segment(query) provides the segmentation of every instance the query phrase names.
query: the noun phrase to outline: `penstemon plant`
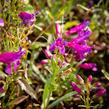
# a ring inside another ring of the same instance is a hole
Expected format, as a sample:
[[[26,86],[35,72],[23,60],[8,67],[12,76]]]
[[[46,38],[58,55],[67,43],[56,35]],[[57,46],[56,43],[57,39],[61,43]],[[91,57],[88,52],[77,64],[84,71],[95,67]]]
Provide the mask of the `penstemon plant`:
[[[97,82],[92,84],[93,79],[92,76],[93,75],[89,75],[85,83],[84,81],[80,75],[76,75],[76,80],[77,78],[76,82],[71,82],[71,85],[73,89],[74,90],[78,93],[81,100],[83,101],[84,105],[79,105],[79,107],[85,107],[87,109],[91,109],[89,108],[96,107],[91,105],[94,101],[94,99],[104,96],[106,92],[106,90],[102,85],[100,82]],[[95,92],[96,93],[92,95],[91,92]]]
[[[25,11],[24,12],[26,4],[28,6],[27,2],[25,5],[25,1],[21,0],[0,0],[0,12],[1,10],[0,17],[0,27],[1,37],[0,42],[1,40],[0,51],[1,49],[0,58],[0,63],[2,63],[1,67],[4,65],[4,73],[1,68],[0,80],[1,85],[0,86],[0,93],[1,91],[0,97],[4,97],[3,98],[1,102],[2,103],[1,105],[3,109],[10,109],[14,108],[15,103],[17,95],[15,94],[20,90],[22,89],[23,90],[27,93],[33,98],[36,99],[35,91],[33,89],[30,85],[28,75],[26,70],[24,69],[27,69],[27,55],[29,51],[28,50],[30,46],[31,43],[29,39],[28,40],[28,35],[32,33],[35,24],[36,18],[35,19],[36,13],[33,9],[32,12],[28,10]],[[20,85],[21,89],[19,88]],[[24,75],[26,76],[23,76]]]
[[[97,96],[98,97],[105,95],[106,91],[106,90],[103,86],[97,87],[93,85],[91,85],[92,80],[92,76],[90,75],[87,79],[86,84],[84,81],[81,76],[76,73],[78,73],[78,69],[84,69],[89,70],[89,69],[95,72],[97,71],[97,66],[95,63],[89,62],[91,63],[83,62],[86,61],[86,57],[92,52],[92,47],[87,44],[86,39],[87,41],[90,35],[91,35],[91,31],[89,27],[88,28],[89,22],[90,21],[84,21],[84,22],[80,24],[75,27],[68,30],[63,33],[62,32],[62,28],[60,24],[56,22],[56,29],[57,39],[50,45],[49,49],[45,50],[45,54],[48,59],[44,60],[41,61],[42,64],[48,64],[50,68],[51,75],[47,81],[44,88],[43,97],[42,107],[40,108],[45,109],[51,108],[53,107],[63,99],[59,98],[57,100],[50,104],[49,103],[52,99],[53,92],[54,93],[56,93],[60,86],[60,91],[59,93],[65,93],[61,91],[62,90],[66,90],[64,89],[62,89],[61,85],[64,85],[64,81],[66,81],[68,85],[69,81],[74,91],[78,92],[77,93],[73,92],[74,93],[69,92],[67,97],[75,95],[79,95],[80,99],[83,101],[83,105],[78,105],[87,109],[88,109],[92,108],[91,104],[93,103],[93,98],[94,100]],[[75,33],[77,33],[78,37],[74,38],[69,41],[64,40],[63,36],[65,36],[70,37],[68,36]],[[65,49],[71,49],[73,53],[73,61],[68,61],[67,58],[69,54],[69,52]],[[96,90],[96,94],[93,95],[91,99],[91,94],[90,94],[92,90]],[[68,86],[66,86],[67,91],[68,90],[69,90]],[[77,83],[80,85],[79,87],[78,87]],[[79,81],[76,83],[75,81]],[[49,52],[51,51],[52,53]],[[65,99],[64,96],[63,98]],[[75,66],[77,67],[74,67]]]
[[[58,109],[62,108],[74,108],[97,109],[103,107],[103,98],[107,92],[104,85],[100,82],[98,78],[91,76],[94,74],[86,74],[82,72],[86,71],[90,71],[96,74],[99,69],[97,64],[88,60],[91,55],[95,46],[93,46],[93,41],[91,42],[90,36],[94,35],[93,31],[95,28],[95,26],[90,29],[90,21],[92,24],[92,21],[86,20],[80,23],[76,20],[72,21],[73,20],[71,16],[74,15],[75,17],[76,7],[72,7],[72,4],[75,5],[76,1],[70,0],[63,0],[62,7],[57,10],[61,5],[61,1],[51,0],[43,1],[27,0],[0,0],[0,54],[0,108],[5,109],[10,109],[19,108],[19,103],[24,106],[20,108],[30,109],[28,108],[34,109],[34,107],[37,109],[50,109],[54,108]],[[87,8],[79,4],[76,6],[87,11],[87,15],[97,10]],[[103,71],[105,77],[109,80],[109,75],[105,70],[101,70]],[[52,33],[54,29],[55,25],[55,37]],[[36,18],[40,12],[40,18]],[[24,101],[27,103],[26,106],[22,102]],[[48,6],[43,8],[43,4]],[[62,17],[62,22],[58,20]],[[71,14],[66,15],[72,10]],[[94,15],[92,19],[96,18]],[[101,4],[102,0],[98,3]],[[35,11],[39,9],[41,11]],[[107,12],[103,13],[107,15]],[[84,19],[90,19],[89,17]],[[67,107],[66,104],[70,104]],[[94,52],[97,53],[96,49]],[[105,33],[107,31],[105,28]],[[103,32],[104,30],[99,30]],[[105,47],[105,43],[103,46]],[[43,59],[43,55],[45,56]],[[56,12],[59,11],[59,13]]]

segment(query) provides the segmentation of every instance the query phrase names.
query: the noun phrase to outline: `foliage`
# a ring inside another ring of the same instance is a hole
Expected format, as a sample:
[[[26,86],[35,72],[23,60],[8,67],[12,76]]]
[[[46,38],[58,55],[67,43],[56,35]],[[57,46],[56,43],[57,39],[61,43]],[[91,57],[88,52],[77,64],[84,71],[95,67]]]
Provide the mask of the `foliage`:
[[[109,98],[108,97],[109,92],[108,88],[109,80],[109,61],[108,63],[109,55],[109,13],[108,11],[109,1],[99,0],[82,0],[84,1],[78,0],[0,0],[0,34],[1,32],[0,41],[0,105],[1,109],[16,109],[20,108],[25,109],[68,109],[72,108],[101,109],[109,107],[108,102]],[[22,48],[21,52],[17,51]],[[88,25],[87,20],[89,23]]]

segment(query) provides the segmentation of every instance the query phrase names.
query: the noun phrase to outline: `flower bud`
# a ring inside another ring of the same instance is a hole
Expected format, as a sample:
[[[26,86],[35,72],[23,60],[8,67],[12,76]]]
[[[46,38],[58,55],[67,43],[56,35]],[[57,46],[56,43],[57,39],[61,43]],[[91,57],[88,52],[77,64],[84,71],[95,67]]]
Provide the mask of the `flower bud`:
[[[94,63],[84,63],[79,66],[79,67],[83,69],[90,70],[91,69],[93,71],[97,71],[97,65]]]
[[[97,87],[99,87],[103,85],[99,82],[96,82],[95,85]]]
[[[43,60],[39,63],[43,65],[48,63],[48,60],[46,59]]]
[[[84,81],[81,76],[77,74],[76,77],[78,80],[80,84],[84,84]]]
[[[79,88],[75,82],[71,82],[71,85],[73,89],[74,90],[79,93],[81,93],[81,89]]]
[[[91,83],[93,79],[92,75],[89,75],[87,79],[88,80],[86,81]]]
[[[48,58],[49,59],[53,56],[49,50],[46,49],[44,50],[43,51],[47,59]]]
[[[101,97],[99,96],[104,96],[106,92],[106,89],[104,88],[102,88],[98,90],[96,94],[96,96]]]

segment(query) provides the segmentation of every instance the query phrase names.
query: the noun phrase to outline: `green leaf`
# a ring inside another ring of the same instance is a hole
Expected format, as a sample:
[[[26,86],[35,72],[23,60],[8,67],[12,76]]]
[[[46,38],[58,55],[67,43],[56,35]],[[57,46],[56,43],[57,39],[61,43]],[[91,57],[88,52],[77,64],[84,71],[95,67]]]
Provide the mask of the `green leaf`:
[[[78,24],[80,23],[76,20],[74,21],[70,21],[65,24],[64,27],[65,30],[69,28]]]
[[[63,96],[59,98],[53,102],[48,106],[48,109],[50,109],[57,105],[61,102],[68,98],[69,97],[73,96],[74,95],[78,93],[76,92],[70,92],[68,93]]]
[[[47,45],[47,43],[35,42],[33,42],[32,45],[32,49],[36,49],[42,47],[46,47]]]
[[[34,10],[33,6],[29,5],[30,4],[25,4],[24,11],[28,11],[33,13],[34,11]]]
[[[51,12],[47,10],[46,11],[47,16],[48,15],[50,19],[53,19],[53,16]]]
[[[54,92],[55,87],[57,84],[55,80],[57,79],[57,74],[59,73],[59,69],[58,62],[56,60],[52,59],[51,62],[51,69],[52,73],[51,77],[46,83],[44,88],[43,97],[43,101],[41,107],[43,109],[47,109],[47,106],[50,100],[50,98],[52,94],[53,90]]]
[[[45,84],[46,80],[37,67],[32,63],[32,68],[36,75],[37,75]]]
[[[103,75],[104,73],[105,78],[109,80],[109,73],[104,70],[102,70]]]

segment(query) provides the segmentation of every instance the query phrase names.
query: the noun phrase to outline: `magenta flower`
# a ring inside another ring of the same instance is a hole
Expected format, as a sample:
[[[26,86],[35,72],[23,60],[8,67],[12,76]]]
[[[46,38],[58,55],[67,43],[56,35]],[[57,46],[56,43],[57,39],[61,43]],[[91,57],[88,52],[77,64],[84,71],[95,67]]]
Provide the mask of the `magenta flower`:
[[[89,37],[91,35],[91,31],[88,27],[86,30],[81,30],[83,31],[78,32],[78,36],[75,38],[74,38],[70,41],[69,41],[68,45],[69,47],[73,47],[74,44],[84,45],[88,45],[86,43],[86,41]]]
[[[101,82],[96,82],[95,85],[97,87],[101,87],[102,86]]]
[[[20,14],[18,16],[22,19],[22,23],[26,25],[26,26],[30,26],[33,25],[33,24],[35,20],[35,14],[33,14],[26,12],[20,12]]]
[[[74,42],[80,44],[86,44],[86,42],[85,42],[89,37],[91,34],[91,30],[88,28],[84,29],[86,30],[80,30],[82,31],[78,32],[78,37],[72,40]]]
[[[92,47],[88,46],[86,42],[87,38],[88,40],[89,35],[91,35],[91,32],[89,28],[88,28],[85,30],[83,29],[78,32],[78,37],[75,38],[68,42],[67,46],[68,44],[68,48],[69,47],[73,50],[76,60],[79,60],[77,61],[82,60],[91,52]]]
[[[43,64],[48,64],[48,59],[44,59],[42,60],[41,60],[40,64],[45,65]]]
[[[68,30],[64,33],[68,36],[72,34],[80,32],[82,30],[89,25],[89,21],[84,21],[84,22],[74,27],[69,30]]]
[[[4,25],[4,20],[0,18],[0,26],[3,27]]]
[[[94,63],[84,63],[79,66],[79,67],[83,69],[90,70],[90,69],[94,71],[97,71],[97,65]]]
[[[71,42],[67,42],[69,43],[67,44],[69,48],[70,47],[73,51],[74,55],[77,61],[82,60],[91,52],[91,47],[87,45],[84,44],[84,45],[79,44],[72,41]]]
[[[88,80],[86,81],[91,83],[93,79],[92,75],[89,75],[87,79]]]
[[[106,93],[106,89],[104,88],[102,88],[98,90],[96,94],[97,97],[104,96]]]
[[[79,93],[81,93],[81,89],[79,88],[75,82],[71,82],[71,85],[73,89],[74,90]]]
[[[16,71],[20,63],[20,59],[25,53],[25,51],[22,51],[21,47],[18,52],[5,52],[1,54],[0,55],[0,62],[5,63],[6,64],[6,68],[5,71],[7,74],[11,74],[12,72],[12,63],[14,66],[14,71]]]
[[[65,54],[65,47],[67,43],[68,42],[64,41],[61,37],[59,37],[50,45],[50,49],[48,50],[53,51],[56,49],[58,49],[60,53],[61,54]]]

